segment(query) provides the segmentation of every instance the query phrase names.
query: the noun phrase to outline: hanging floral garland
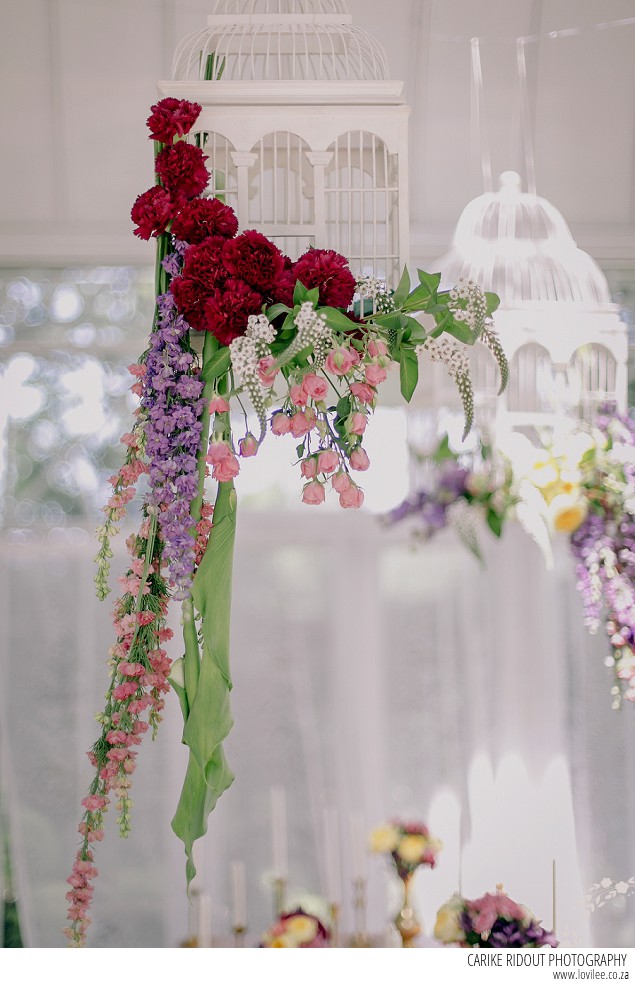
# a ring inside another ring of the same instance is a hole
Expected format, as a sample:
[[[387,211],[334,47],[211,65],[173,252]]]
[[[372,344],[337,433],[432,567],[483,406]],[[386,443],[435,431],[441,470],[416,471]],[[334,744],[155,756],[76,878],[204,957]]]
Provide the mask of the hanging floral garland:
[[[183,741],[189,747],[189,762],[172,828],[185,845],[187,884],[194,876],[193,843],[206,832],[209,813],[233,779],[222,745],[232,726],[230,702],[229,632],[236,507],[235,480],[243,460],[255,456],[267,433],[295,438],[305,504],[320,505],[331,488],[343,508],[360,508],[365,496],[356,476],[371,466],[362,438],[391,363],[398,362],[402,395],[409,401],[417,385],[420,354],[444,362],[459,388],[469,430],[474,410],[466,347],[480,341],[493,351],[505,385],[508,367],[490,318],[499,301],[469,281],[448,294],[439,291],[440,276],[421,272],[413,290],[406,271],[394,293],[372,276],[356,281],[345,258],[330,250],[311,249],[293,263],[266,237],[251,229],[238,234],[237,216],[220,199],[203,197],[209,178],[204,150],[186,139],[201,110],[197,104],[167,97],[153,107],[147,123],[155,143],[156,184],[138,198],[130,212],[139,238],[157,238],[156,313],[148,348],[130,370],[139,404],[132,429],[121,438],[127,450],[99,531],[97,590],[102,599],[108,594],[110,542],[143,473],[148,483],[140,531],[127,540],[129,563],[114,610],[115,643],[110,650],[111,679],[98,738],[88,755],[96,773],[82,804],[81,841],[69,881],[69,940],[77,945],[85,944],[95,873],[93,844],[104,836],[104,813],[115,799],[120,834],[130,832],[130,789],[138,745],[147,730],[156,731],[170,686],[177,692],[184,719]],[[172,663],[163,645],[173,636],[165,624],[169,599],[182,602],[185,655]],[[259,432],[233,437],[230,410],[239,409],[247,422],[247,403],[255,410]],[[214,506],[204,501],[205,480],[209,473],[218,486]],[[429,331],[412,314],[430,314]],[[191,345],[195,335],[203,338],[202,355]]]
[[[446,436],[431,457],[435,465],[431,484],[403,502],[385,518],[388,525],[408,520],[416,540],[427,540],[443,528],[451,525],[470,549],[480,558],[478,527],[483,521],[496,536],[500,536],[507,521],[515,517],[542,549],[550,567],[553,539],[566,534],[575,564],[578,589],[582,597],[585,625],[593,635],[604,624],[611,646],[605,662],[615,675],[611,691],[613,708],[619,708],[623,699],[635,703],[635,423],[629,416],[618,413],[613,405],[602,407],[592,427],[572,428],[566,436],[558,439],[544,437],[539,447],[517,433],[503,446],[495,450],[483,441],[473,457],[452,451]]]

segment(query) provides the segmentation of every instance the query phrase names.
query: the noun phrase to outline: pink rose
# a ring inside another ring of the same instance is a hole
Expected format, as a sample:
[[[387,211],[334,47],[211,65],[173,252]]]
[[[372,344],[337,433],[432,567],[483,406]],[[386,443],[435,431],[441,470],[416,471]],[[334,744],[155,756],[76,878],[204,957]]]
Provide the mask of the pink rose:
[[[209,413],[224,413],[230,411],[230,405],[224,398],[217,396],[212,399],[209,404]]]
[[[342,493],[348,490],[352,483],[350,476],[345,472],[340,472],[333,477],[331,483],[335,491]]]
[[[363,413],[355,412],[347,419],[346,428],[349,433],[360,436],[364,433],[367,425],[367,418]]]
[[[236,457],[232,453],[230,456],[222,459],[214,465],[212,477],[219,482],[224,482],[232,480],[238,474],[240,469],[240,465]]]
[[[303,390],[315,401],[321,401],[326,397],[328,390],[327,380],[319,378],[316,374],[309,374],[303,379],[302,386]]]
[[[289,391],[289,397],[294,406],[301,407],[306,406],[309,397],[302,385],[296,384],[291,387]]]
[[[239,452],[241,457],[246,458],[255,456],[258,451],[258,443],[255,438],[251,433],[247,433],[245,437],[239,441]]]
[[[272,415],[271,422],[271,430],[276,435],[284,435],[291,432],[291,418],[285,413],[280,411]]]
[[[364,500],[364,495],[361,489],[351,482],[350,487],[341,493],[339,498],[341,507],[344,508],[360,508]]]
[[[366,471],[370,465],[370,460],[364,448],[358,447],[351,454],[349,459],[350,461],[350,465],[354,470],[361,471]]]
[[[329,474],[336,470],[340,463],[339,456],[334,450],[325,450],[319,454],[318,463],[318,473],[325,474]]]
[[[302,499],[303,503],[314,505],[318,505],[324,502],[325,498],[325,490],[323,485],[317,481],[312,481],[305,485],[303,489]]]
[[[374,388],[367,383],[355,382],[350,385],[351,394],[357,398],[362,404],[372,404],[376,394]]]
[[[301,461],[301,470],[302,476],[308,480],[313,479],[317,476],[318,470],[316,456],[312,456]]]
[[[296,439],[304,436],[314,428],[316,424],[316,418],[313,410],[297,411],[291,418],[291,432]]]
[[[379,340],[370,339],[368,346],[368,352],[371,357],[379,357],[386,356],[388,351],[386,344],[383,341]]]
[[[346,375],[359,361],[359,356],[355,349],[342,347],[338,347],[329,352],[325,362],[325,367],[328,372],[340,376]]]
[[[266,387],[271,387],[274,383],[279,369],[275,369],[272,373],[271,369],[274,364],[275,366],[275,359],[273,355],[269,355],[259,360],[258,373],[261,384]]]
[[[365,377],[367,382],[372,386],[376,386],[384,382],[387,377],[387,373],[386,369],[376,364],[370,364],[365,367]]]

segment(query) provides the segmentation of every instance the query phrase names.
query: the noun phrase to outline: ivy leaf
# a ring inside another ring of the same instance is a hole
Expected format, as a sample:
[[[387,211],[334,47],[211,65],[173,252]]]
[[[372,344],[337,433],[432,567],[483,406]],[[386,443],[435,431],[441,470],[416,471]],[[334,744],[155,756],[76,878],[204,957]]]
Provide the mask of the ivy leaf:
[[[396,307],[401,307],[408,296],[410,289],[410,278],[407,266],[404,266],[403,272],[397,288],[394,292],[392,299]]]
[[[449,436],[446,434],[439,444],[432,457],[433,462],[437,465],[450,460],[455,461],[457,460],[457,456],[451,449],[449,445]]]
[[[230,368],[230,352],[229,347],[220,347],[206,363],[199,376],[204,382],[209,382],[225,373]]]
[[[417,355],[413,350],[403,348],[400,352],[399,360],[400,364],[400,385],[402,395],[406,402],[410,402],[417,385],[419,368]]]

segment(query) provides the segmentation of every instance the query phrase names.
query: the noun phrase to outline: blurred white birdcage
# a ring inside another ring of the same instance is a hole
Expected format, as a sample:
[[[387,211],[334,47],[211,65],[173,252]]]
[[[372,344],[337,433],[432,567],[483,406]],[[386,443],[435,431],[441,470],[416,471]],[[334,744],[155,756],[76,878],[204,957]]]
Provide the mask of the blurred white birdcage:
[[[510,381],[506,394],[498,400],[492,378],[492,362],[488,352],[477,345],[472,356],[474,383],[482,419],[496,420],[501,427],[551,427],[563,413],[592,420],[600,404],[614,401],[621,410],[626,409],[628,337],[617,306],[612,303],[605,275],[590,256],[578,248],[562,215],[552,204],[535,194],[522,192],[519,174],[509,171],[501,175],[499,191],[482,194],[468,204],[458,220],[450,250],[436,264],[448,289],[462,277],[475,280],[484,290],[497,293],[502,301],[494,321],[510,363]],[[440,372],[433,371],[427,392],[422,395],[426,405],[455,404],[455,393]]]
[[[355,274],[370,273],[394,287],[408,258],[408,108],[403,101],[403,82],[390,80],[384,50],[369,34],[354,26],[344,0],[217,0],[206,28],[184,39],[175,52],[172,81],[159,84],[160,95],[191,99],[204,107],[192,136],[205,148],[213,176],[208,193],[219,196],[236,210],[241,228],[255,228],[272,239],[293,260],[310,247],[331,248],[346,255]]]

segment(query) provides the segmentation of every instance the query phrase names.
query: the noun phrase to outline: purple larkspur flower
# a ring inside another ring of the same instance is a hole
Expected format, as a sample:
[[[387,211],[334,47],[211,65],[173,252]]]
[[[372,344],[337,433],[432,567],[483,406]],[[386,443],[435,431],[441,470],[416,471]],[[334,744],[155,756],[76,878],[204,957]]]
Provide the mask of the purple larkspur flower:
[[[189,347],[183,346],[189,327],[177,310],[171,292],[157,297],[157,323],[151,339],[143,385],[141,404],[144,421],[146,454],[148,458],[149,493],[147,503],[158,507],[159,532],[163,541],[163,555],[168,565],[168,579],[176,599],[183,599],[188,596],[194,569],[194,523],[190,515],[191,504],[198,491],[198,469],[197,456],[202,432],[203,392],[204,384],[192,374],[194,359]],[[171,276],[180,266],[178,250],[164,261],[164,267]]]

